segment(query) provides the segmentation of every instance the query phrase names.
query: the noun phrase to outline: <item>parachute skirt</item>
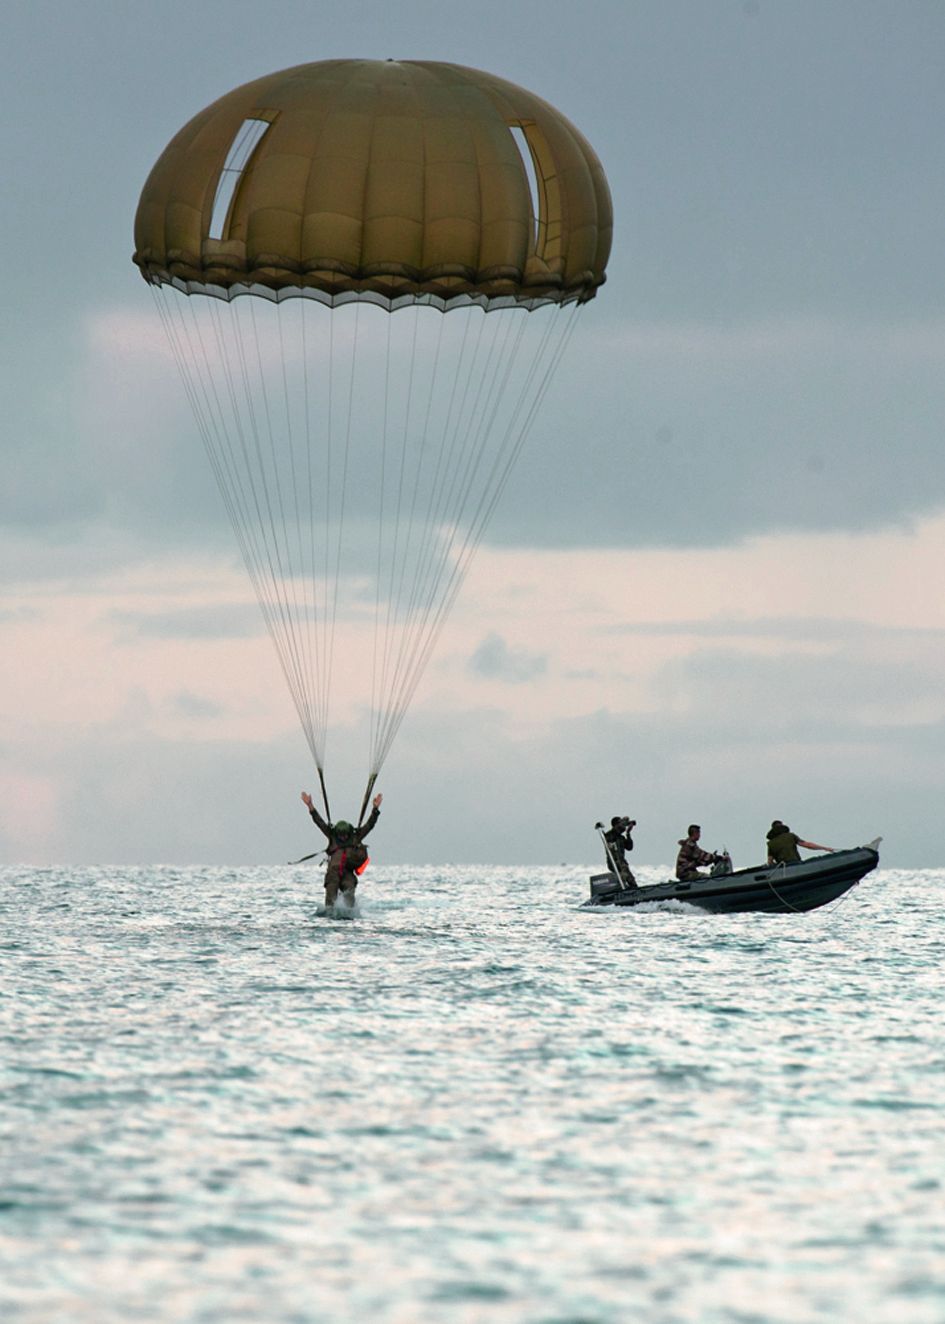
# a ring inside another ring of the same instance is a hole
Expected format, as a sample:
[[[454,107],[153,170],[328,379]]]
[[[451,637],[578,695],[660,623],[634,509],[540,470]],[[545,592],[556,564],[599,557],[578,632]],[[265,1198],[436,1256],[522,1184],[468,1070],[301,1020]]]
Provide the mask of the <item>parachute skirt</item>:
[[[370,304],[391,313],[405,308],[426,306],[445,312],[462,308],[477,307],[486,312],[517,309],[531,311],[551,305],[561,306],[586,302],[595,295],[584,285],[569,291],[537,291],[527,296],[517,292],[487,294],[473,284],[459,291],[451,287],[442,293],[431,290],[420,292],[393,292],[385,294],[377,282],[352,284],[348,287],[327,289],[320,285],[281,285],[239,282],[215,284],[204,277],[190,277],[149,266],[142,273],[149,284],[168,286],[185,295],[203,295],[227,302],[246,296],[264,299],[274,304],[297,298],[308,299],[333,309],[357,302]]]

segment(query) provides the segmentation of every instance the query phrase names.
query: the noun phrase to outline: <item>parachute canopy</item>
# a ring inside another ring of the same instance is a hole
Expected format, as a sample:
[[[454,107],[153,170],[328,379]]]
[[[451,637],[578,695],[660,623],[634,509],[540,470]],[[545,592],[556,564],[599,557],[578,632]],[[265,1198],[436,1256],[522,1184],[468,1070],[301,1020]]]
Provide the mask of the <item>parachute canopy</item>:
[[[333,670],[362,687],[371,727],[368,790],[389,749],[478,544],[565,351],[577,311],[603,284],[612,228],[610,196],[600,162],[581,134],[545,101],[502,79],[453,64],[335,59],[296,67],[243,85],[195,116],[168,145],[145,183],[136,218],[134,259],[155,296],[188,398],[322,782]]]
[[[550,104],[508,81],[458,65],[429,62],[333,60],[302,65],[244,84],[199,113],[177,134],[155,165],[141,195],[135,226],[135,261],[148,281],[226,297],[249,290],[274,298],[304,294],[331,303],[362,297],[391,308],[407,302],[432,302],[441,307],[472,301],[488,306],[588,300],[604,280],[612,229],[611,199],[601,164],[583,136]]]

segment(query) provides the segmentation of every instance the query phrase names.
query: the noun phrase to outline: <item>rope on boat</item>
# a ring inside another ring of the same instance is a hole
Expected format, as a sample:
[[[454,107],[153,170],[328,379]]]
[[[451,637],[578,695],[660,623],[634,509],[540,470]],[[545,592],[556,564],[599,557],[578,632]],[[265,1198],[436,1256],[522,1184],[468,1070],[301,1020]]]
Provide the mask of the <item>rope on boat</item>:
[[[810,913],[793,906],[787,899],[780,894],[769,876],[766,880],[769,886],[779,900],[789,911],[799,914]],[[828,908],[819,906],[818,909],[824,910],[825,914],[829,914],[836,910],[852,893],[861,880],[857,880],[846,892],[837,899],[836,903]],[[779,862],[774,868],[783,872],[787,867],[783,862]]]
[[[785,898],[780,893],[774,885],[769,874],[766,880],[770,888],[781,903],[789,910],[795,913],[804,913],[800,909],[795,907]],[[782,862],[775,866],[776,870],[786,871],[786,865]]]

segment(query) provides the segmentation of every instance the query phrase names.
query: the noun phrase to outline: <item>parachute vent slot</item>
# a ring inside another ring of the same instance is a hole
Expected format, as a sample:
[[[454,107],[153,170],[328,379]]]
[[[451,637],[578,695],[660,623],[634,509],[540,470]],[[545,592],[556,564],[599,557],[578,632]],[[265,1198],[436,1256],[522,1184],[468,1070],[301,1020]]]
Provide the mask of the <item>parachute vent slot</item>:
[[[209,238],[221,240],[227,237],[229,213],[240,182],[260,142],[271,125],[269,120],[248,117],[242,124],[233,141],[218,182],[211,218]]]
[[[539,187],[539,177],[535,158],[524,125],[510,125],[510,130],[522,162],[529,188],[533,227],[530,239],[532,246],[537,249],[541,221],[540,206],[540,199],[542,192]]]

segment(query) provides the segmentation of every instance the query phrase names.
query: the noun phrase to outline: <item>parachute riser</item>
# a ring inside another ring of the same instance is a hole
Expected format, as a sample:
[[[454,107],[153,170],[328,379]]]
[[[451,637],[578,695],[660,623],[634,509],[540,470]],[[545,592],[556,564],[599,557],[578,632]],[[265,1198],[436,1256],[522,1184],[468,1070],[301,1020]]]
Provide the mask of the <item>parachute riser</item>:
[[[366,810],[378,776],[378,772],[372,772],[369,777],[362,802],[357,825],[360,829],[364,821]]]
[[[325,810],[326,820],[329,824],[332,821],[323,770],[319,765],[317,771],[322,794],[322,797]]]

